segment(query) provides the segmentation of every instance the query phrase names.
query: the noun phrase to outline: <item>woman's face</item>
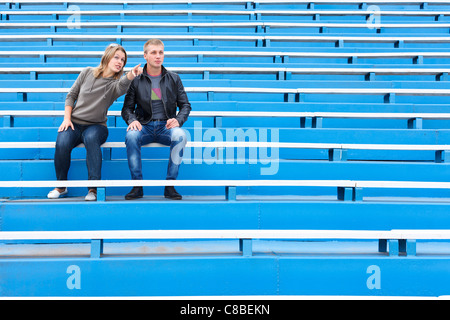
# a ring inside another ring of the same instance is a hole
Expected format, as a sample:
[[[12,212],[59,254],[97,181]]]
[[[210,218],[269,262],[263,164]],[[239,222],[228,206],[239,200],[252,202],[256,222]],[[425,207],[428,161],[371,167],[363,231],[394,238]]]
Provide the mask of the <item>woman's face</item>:
[[[119,50],[117,50],[112,58],[108,64],[108,69],[114,73],[118,73],[119,72],[123,69],[125,62],[125,54],[123,51]]]

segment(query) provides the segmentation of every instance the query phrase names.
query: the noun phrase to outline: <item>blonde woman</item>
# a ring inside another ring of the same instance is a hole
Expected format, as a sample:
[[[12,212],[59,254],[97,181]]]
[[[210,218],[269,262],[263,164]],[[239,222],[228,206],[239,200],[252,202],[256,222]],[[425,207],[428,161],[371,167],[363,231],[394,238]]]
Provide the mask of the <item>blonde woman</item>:
[[[94,68],[90,67],[83,69],[67,95],[65,102],[65,112],[64,119],[58,130],[54,160],[56,175],[57,180],[66,180],[70,166],[72,149],[82,142],[86,148],[86,160],[89,180],[101,180],[102,153],[100,147],[106,140],[108,136],[107,121],[107,112],[109,108],[116,99],[127,92],[129,86],[134,78],[143,72],[139,65],[135,66],[132,70],[122,77],[127,60],[126,50],[118,44],[111,44],[106,49],[101,60],[100,65]],[[67,195],[67,188],[56,188],[48,193],[48,198],[55,199]],[[96,200],[97,194],[96,188],[90,188],[85,200]]]

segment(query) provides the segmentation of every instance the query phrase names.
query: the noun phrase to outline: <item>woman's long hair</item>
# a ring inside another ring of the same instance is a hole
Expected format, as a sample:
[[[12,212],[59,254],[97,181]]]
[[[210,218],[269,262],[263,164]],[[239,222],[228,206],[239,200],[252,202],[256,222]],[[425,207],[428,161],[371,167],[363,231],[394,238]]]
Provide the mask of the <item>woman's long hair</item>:
[[[114,78],[118,79],[122,76],[124,71],[123,71],[125,66],[127,62],[127,54],[125,50],[121,45],[113,43],[114,44],[111,44],[106,48],[101,60],[100,64],[95,68],[93,70],[94,77],[97,78],[101,76],[106,69],[110,61],[118,50],[122,51],[125,55],[125,59],[123,69],[119,72],[115,73]]]

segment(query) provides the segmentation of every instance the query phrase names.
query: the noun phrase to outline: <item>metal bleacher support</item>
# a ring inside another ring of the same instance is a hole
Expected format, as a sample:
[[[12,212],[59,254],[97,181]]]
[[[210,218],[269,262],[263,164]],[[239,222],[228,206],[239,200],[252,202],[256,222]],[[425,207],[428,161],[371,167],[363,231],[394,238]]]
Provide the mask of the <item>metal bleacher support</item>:
[[[337,200],[354,201],[362,201],[363,197],[362,193],[364,188],[396,188],[400,189],[404,188],[423,189],[450,189],[450,182],[382,181],[349,181],[343,180],[339,181],[331,180],[231,180],[160,180],[153,181],[149,180],[141,180],[137,181],[129,180],[104,180],[100,181],[78,180],[76,181],[4,181],[0,182],[0,187],[5,188],[35,188],[44,187],[48,188],[57,187],[95,187],[99,189],[98,194],[98,201],[106,201],[106,187],[161,186],[194,186],[225,187],[225,198],[230,201],[236,200],[236,187],[248,186],[269,187],[292,186],[327,187],[337,187]]]
[[[416,240],[421,239],[428,239],[450,240],[450,230],[393,230],[389,231],[359,230],[125,230],[103,231],[99,230],[97,231],[64,231],[2,232],[0,235],[0,240],[6,241],[19,240],[59,240],[70,241],[91,240],[91,258],[98,259],[102,257],[103,251],[103,241],[112,239],[117,240],[142,239],[239,239],[240,242],[248,241],[251,243],[247,246],[241,246],[242,256],[252,256],[252,239],[274,239],[278,240],[287,239],[305,239],[309,240],[316,239],[328,239],[332,240],[341,239],[374,239],[382,243],[386,241],[390,241],[390,256],[398,255],[402,252],[414,256],[416,253]],[[393,245],[394,241],[405,242],[407,245],[400,248]],[[380,251],[385,250],[380,244]]]

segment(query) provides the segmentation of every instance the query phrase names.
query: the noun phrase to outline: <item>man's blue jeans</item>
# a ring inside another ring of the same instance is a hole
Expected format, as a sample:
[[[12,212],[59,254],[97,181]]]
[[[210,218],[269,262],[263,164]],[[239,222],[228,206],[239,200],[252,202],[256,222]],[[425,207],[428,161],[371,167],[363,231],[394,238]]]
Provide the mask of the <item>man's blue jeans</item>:
[[[142,131],[134,130],[129,130],[126,135],[125,143],[126,143],[129,168],[131,173],[131,178],[134,180],[143,180],[141,154],[141,146],[154,142],[162,144],[170,147],[170,154],[166,179],[169,180],[174,180],[177,178],[185,146],[187,142],[186,132],[179,127],[168,129],[166,127],[166,121],[152,121],[147,124],[142,124]]]
[[[101,180],[102,154],[100,145],[106,142],[108,135],[108,128],[102,125],[81,125],[73,123],[75,130],[69,127],[66,131],[59,132],[57,137],[54,160],[57,180],[67,180],[67,177],[71,161],[71,153],[74,148],[81,143],[85,144],[86,152],[86,160],[89,180]]]

